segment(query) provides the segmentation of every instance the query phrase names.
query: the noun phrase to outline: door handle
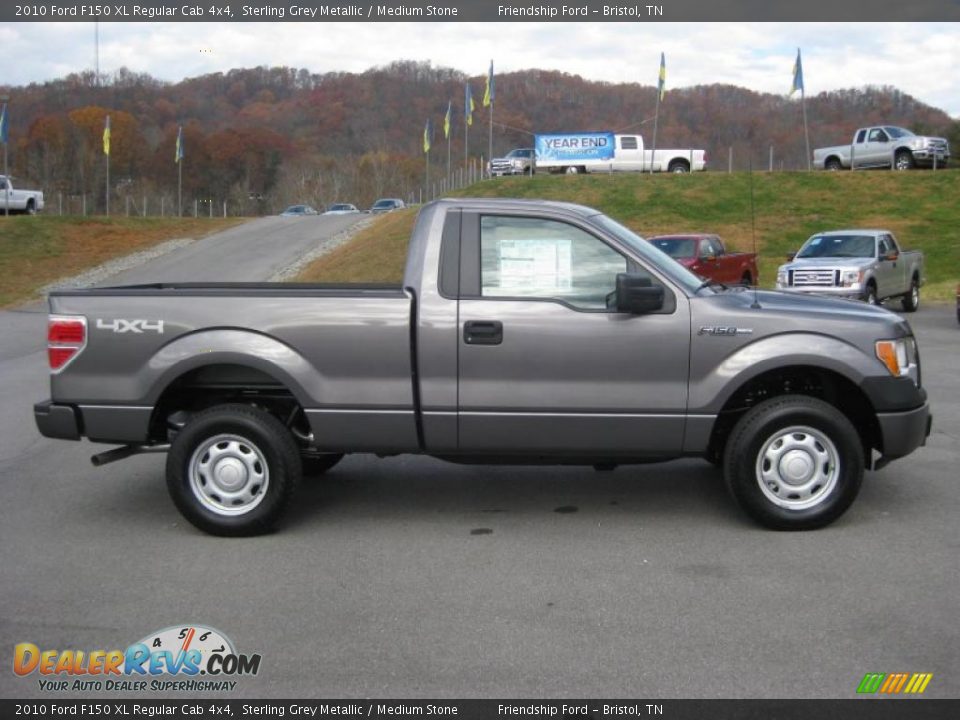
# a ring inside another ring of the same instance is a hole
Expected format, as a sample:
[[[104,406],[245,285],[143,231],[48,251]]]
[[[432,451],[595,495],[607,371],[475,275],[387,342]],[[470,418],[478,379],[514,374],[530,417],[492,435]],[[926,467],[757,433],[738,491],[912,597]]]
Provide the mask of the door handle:
[[[498,345],[502,343],[503,339],[503,327],[501,321],[468,321],[464,324],[463,337],[465,344],[478,345]]]

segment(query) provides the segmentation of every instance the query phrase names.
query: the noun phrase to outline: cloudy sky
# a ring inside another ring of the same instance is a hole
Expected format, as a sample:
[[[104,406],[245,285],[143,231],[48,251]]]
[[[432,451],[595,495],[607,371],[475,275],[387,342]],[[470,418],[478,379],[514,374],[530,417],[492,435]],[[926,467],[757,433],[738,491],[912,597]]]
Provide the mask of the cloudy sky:
[[[960,119],[960,83],[956,82],[960,59],[960,23],[579,23],[233,23],[100,23],[100,70],[107,73],[123,66],[170,81],[240,67],[283,65],[319,72],[338,71],[358,72],[399,59],[423,60],[482,76],[492,56],[498,71],[543,68],[578,74],[590,80],[655,83],[661,50],[667,54],[668,88],[722,82],[774,93],[787,93],[797,46],[802,49],[807,94],[866,85],[892,85]],[[52,79],[94,66],[94,25],[90,23],[7,23],[0,26],[0,43],[6,59],[2,81],[15,85]]]

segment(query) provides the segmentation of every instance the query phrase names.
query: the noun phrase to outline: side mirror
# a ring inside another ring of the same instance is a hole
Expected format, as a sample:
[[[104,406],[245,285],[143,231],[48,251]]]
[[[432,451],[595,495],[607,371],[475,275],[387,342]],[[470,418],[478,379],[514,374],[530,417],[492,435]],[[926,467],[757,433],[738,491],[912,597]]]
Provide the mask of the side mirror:
[[[713,252],[708,252],[701,255],[700,258],[701,261],[708,261],[712,262],[717,260],[717,255]]]
[[[616,278],[616,311],[634,314],[644,314],[654,312],[662,309],[664,304],[664,288],[659,285],[653,285],[651,279],[645,275],[626,273],[619,273]]]
[[[794,260],[797,253],[797,251],[791,251],[786,254],[786,258],[788,262]]]
[[[885,260],[890,261],[896,261],[900,255],[897,251],[893,250],[888,252],[884,257]]]

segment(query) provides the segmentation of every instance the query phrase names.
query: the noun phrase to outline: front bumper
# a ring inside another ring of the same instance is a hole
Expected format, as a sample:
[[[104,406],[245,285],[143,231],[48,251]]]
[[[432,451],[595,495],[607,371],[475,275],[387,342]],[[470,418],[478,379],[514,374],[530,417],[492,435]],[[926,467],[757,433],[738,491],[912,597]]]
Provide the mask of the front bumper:
[[[925,444],[932,428],[932,416],[929,409],[929,405],[925,402],[921,407],[906,411],[894,413],[878,413],[877,417],[880,427],[883,446],[883,460],[889,460],[906,456]]]
[[[864,291],[862,287],[808,286],[783,286],[777,285],[776,290],[784,292],[821,295],[821,296],[844,299],[862,299]]]

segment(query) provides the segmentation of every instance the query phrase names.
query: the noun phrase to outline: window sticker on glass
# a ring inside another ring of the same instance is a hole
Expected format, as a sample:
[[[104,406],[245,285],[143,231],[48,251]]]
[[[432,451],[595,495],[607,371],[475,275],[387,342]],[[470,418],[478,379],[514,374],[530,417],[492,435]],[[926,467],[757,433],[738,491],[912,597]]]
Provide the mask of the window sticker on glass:
[[[511,240],[503,239],[498,241],[499,277],[495,287],[485,286],[483,294],[522,295],[533,291],[539,294],[560,293],[569,291],[572,286],[572,255],[571,240],[562,238],[555,239],[517,239]]]

